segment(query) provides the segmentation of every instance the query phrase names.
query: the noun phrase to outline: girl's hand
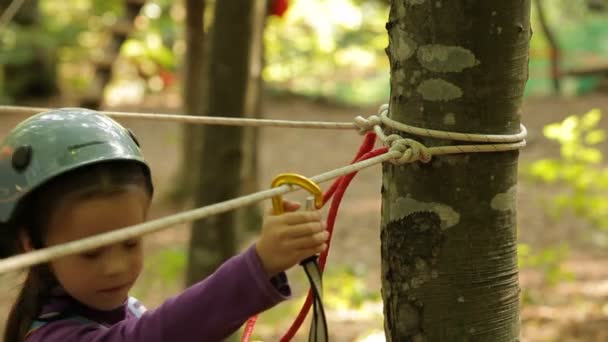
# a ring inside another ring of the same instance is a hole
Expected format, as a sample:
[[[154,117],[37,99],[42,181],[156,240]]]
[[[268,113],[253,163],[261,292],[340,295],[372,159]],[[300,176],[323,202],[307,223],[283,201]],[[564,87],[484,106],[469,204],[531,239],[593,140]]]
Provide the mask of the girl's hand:
[[[294,266],[304,259],[321,252],[327,248],[326,242],[329,236],[322,218],[320,211],[297,211],[300,206],[297,202],[283,201],[285,214],[273,215],[271,209],[264,215],[261,235],[255,247],[266,273],[271,277]]]

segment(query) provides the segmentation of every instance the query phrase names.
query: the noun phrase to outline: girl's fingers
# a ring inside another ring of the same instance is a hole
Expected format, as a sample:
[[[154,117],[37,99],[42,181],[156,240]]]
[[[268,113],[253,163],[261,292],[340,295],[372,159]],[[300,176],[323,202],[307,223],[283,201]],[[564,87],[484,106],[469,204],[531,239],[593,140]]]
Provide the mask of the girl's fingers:
[[[301,204],[297,202],[285,200],[283,200],[283,208],[284,212],[293,212],[297,210],[301,207]],[[275,215],[274,210],[275,209],[272,206],[268,208],[265,211],[267,215]]]
[[[313,255],[319,254],[323,252],[327,249],[327,245],[328,244],[324,243],[315,247],[303,250],[298,251],[299,256],[298,259],[300,261],[309,257]]]
[[[297,202],[285,200],[283,202],[283,208],[285,212],[292,212],[298,210],[301,206],[301,204]]]
[[[316,248],[315,249],[315,253],[312,254],[320,253],[324,252],[328,247],[328,245],[327,243],[323,243],[323,244],[319,246]]]
[[[292,225],[286,228],[283,234],[284,238],[293,239],[303,237],[311,236],[312,235],[326,230],[326,224],[321,221],[312,221],[314,222],[309,222]]]
[[[285,224],[290,225],[295,225],[308,222],[321,221],[322,217],[320,211],[298,211],[296,212],[287,212],[280,216],[280,220]]]
[[[326,230],[312,235],[298,238],[287,241],[288,248],[295,250],[303,250],[314,249],[318,247],[328,240],[329,234]]]

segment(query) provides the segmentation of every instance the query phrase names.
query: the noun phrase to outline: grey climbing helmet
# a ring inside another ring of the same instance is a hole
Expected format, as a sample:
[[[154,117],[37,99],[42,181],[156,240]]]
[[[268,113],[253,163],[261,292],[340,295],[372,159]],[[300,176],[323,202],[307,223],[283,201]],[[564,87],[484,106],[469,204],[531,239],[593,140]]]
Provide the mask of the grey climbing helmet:
[[[0,145],[0,224],[10,221],[21,199],[30,192],[53,178],[76,168],[100,162],[126,160],[140,163],[150,178],[150,170],[144,159],[135,136],[128,130],[112,119],[96,111],[78,108],[64,108],[40,113],[27,119],[16,126],[8,135]]]

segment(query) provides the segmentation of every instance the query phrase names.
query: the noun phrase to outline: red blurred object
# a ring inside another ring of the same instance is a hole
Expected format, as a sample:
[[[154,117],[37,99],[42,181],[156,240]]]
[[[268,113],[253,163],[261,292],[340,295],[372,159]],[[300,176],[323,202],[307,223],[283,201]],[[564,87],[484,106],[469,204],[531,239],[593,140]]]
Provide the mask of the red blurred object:
[[[159,77],[161,78],[165,88],[170,87],[175,81],[175,75],[173,72],[163,69],[162,68],[159,72]]]
[[[289,0],[274,0],[271,5],[270,11],[269,15],[274,15],[279,17],[283,17],[288,8],[289,4]]]

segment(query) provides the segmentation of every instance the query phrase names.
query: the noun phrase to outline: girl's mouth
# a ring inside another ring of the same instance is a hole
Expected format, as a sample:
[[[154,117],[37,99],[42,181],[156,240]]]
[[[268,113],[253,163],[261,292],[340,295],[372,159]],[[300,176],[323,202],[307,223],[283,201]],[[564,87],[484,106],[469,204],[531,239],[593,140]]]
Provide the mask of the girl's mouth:
[[[104,288],[106,289],[99,290],[99,292],[104,293],[111,293],[118,292],[125,289],[130,285],[128,284],[124,284],[119,286],[108,288]]]

